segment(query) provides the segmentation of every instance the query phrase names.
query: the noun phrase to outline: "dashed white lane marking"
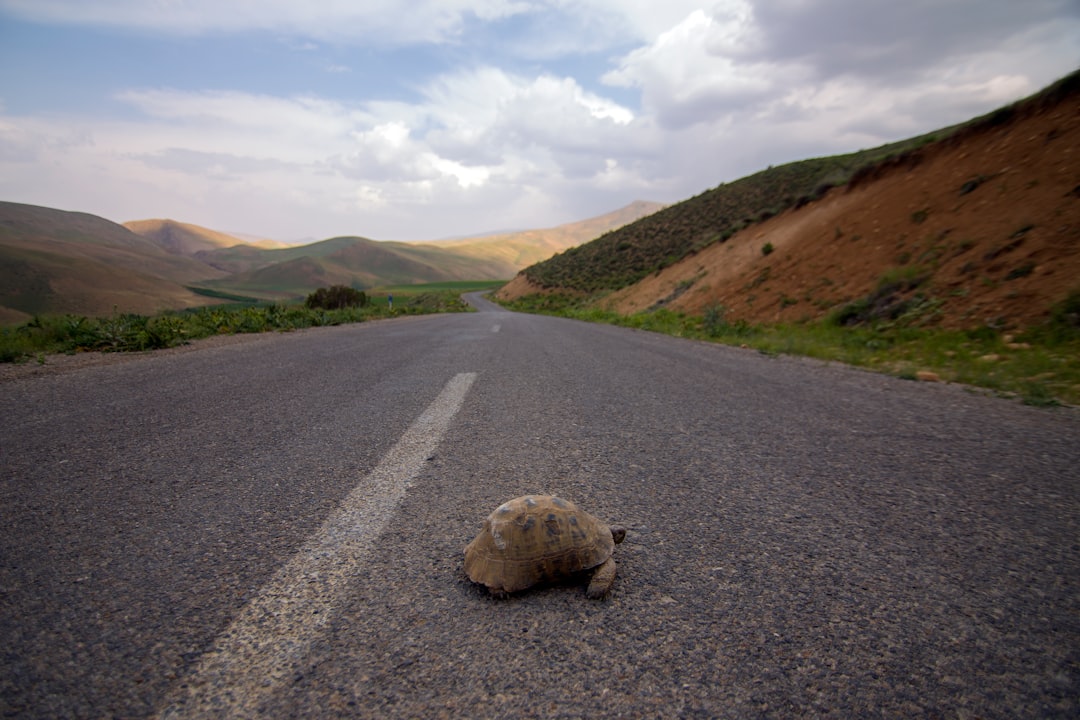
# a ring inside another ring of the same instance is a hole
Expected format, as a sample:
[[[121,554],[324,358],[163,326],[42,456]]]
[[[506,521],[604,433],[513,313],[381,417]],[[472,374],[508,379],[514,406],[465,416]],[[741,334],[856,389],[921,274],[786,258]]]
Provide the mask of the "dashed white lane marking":
[[[269,711],[274,691],[291,678],[317,633],[335,613],[349,582],[404,497],[406,490],[445,434],[476,377],[476,373],[456,374],[363,482],[354,489],[308,541],[243,610],[206,653],[184,685],[167,698],[158,718],[255,717]]]

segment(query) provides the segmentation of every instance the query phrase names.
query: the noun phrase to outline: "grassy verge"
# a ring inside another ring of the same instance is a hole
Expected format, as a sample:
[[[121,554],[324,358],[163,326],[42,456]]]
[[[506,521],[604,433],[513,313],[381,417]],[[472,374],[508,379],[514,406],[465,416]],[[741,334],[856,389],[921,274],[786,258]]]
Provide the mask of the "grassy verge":
[[[231,304],[257,304],[263,301],[258,298],[230,293],[213,289],[196,286],[186,286],[187,289],[199,295],[212,298],[226,301]]]
[[[1020,397],[1026,404],[1044,406],[1063,404],[1080,405],[1080,332],[1075,325],[1075,307],[1063,306],[1047,326],[1012,336],[987,327],[965,332],[923,327],[906,327],[883,323],[875,326],[845,327],[832,320],[806,324],[752,325],[741,321],[728,323],[722,307],[711,308],[701,316],[692,316],[663,309],[625,316],[589,307],[586,301],[567,295],[534,295],[504,305],[510,309],[618,325],[677,336],[748,347],[769,355],[788,354],[844,363],[913,380],[934,378],[987,389],[1003,397]],[[1080,296],[1068,301],[1080,307]]]
[[[494,290],[506,284],[505,280],[490,281],[486,280],[476,281],[450,281],[433,283],[391,286],[380,287],[366,290],[368,294],[374,298],[389,293],[404,296],[430,292],[452,291],[457,294]]]
[[[461,296],[469,292],[492,291],[504,285],[506,281],[448,281],[432,283],[386,286],[365,290],[371,306],[388,310],[390,306],[390,298],[393,297],[393,307],[396,311],[400,307],[412,305],[431,308],[428,312],[444,312],[471,311],[470,307],[461,300]]]
[[[266,304],[238,307],[234,305],[205,307],[150,316],[124,313],[98,318],[71,315],[53,316],[37,316],[23,325],[0,328],[0,362],[23,362],[34,358],[43,363],[47,354],[89,351],[141,351],[171,347],[214,335],[295,330],[310,327],[336,325],[404,315],[467,311],[468,307],[463,303],[457,290],[410,286],[409,290],[396,295],[393,309],[389,307],[385,297],[362,307],[328,310],[307,308],[302,304]]]

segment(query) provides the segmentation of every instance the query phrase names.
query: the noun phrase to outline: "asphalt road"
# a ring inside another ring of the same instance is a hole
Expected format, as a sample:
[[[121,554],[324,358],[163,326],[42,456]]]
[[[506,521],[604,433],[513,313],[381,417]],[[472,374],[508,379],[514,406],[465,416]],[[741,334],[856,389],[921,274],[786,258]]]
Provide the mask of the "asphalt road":
[[[1036,409],[938,384],[916,383],[843,368],[611,327],[504,312],[478,300],[482,313],[421,317],[250,338],[228,345],[0,383],[0,715],[7,717],[900,717],[1076,717],[1080,710],[1080,414],[1070,409]],[[608,600],[589,601],[581,584],[544,588],[498,601],[465,578],[461,553],[486,514],[506,499],[528,493],[556,493],[630,530],[615,554],[620,571]]]

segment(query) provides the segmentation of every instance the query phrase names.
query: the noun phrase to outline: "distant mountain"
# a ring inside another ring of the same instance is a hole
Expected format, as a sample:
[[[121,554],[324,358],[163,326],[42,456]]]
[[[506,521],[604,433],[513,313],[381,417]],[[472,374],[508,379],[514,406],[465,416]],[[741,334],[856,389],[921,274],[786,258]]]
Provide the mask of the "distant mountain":
[[[293,299],[319,288],[339,283],[360,288],[456,280],[507,280],[524,267],[659,208],[657,204],[639,202],[607,215],[550,229],[438,242],[380,242],[360,237],[339,237],[303,245],[287,245],[271,241],[251,242],[232,235],[173,220],[139,220],[120,225],[92,215],[0,201],[0,323],[17,323],[39,313],[107,314],[113,311],[151,313],[164,309],[195,306],[220,301],[191,291],[191,287],[265,299]]]
[[[172,254],[153,242],[119,225],[92,215],[0,201],[0,322],[18,322],[40,313],[107,314],[114,310],[145,313],[204,304],[209,300],[187,289],[183,285],[216,279],[225,274],[192,258]]]
[[[339,237],[300,246],[289,246],[266,250],[240,245],[195,251],[194,257],[231,275],[209,284],[216,289],[237,293],[267,296],[303,294],[322,286],[341,284],[367,288],[381,285],[460,280],[501,280],[510,278],[525,267],[663,208],[661,204],[638,201],[612,213],[582,221],[547,229],[429,242],[390,242],[350,236]]]
[[[430,244],[443,248],[452,248],[457,252],[473,257],[483,257],[498,258],[521,269],[542,261],[556,254],[599,237],[603,234],[629,224],[663,209],[665,204],[645,201],[636,201],[618,210],[596,217],[547,229],[509,232],[439,241]]]
[[[122,223],[125,228],[154,242],[169,252],[184,255],[194,255],[199,252],[238,246],[250,246],[262,248],[284,247],[284,244],[269,240],[254,241],[190,224],[167,219],[149,219]]]
[[[381,242],[359,237],[338,237],[303,246],[257,251],[237,247],[197,254],[201,260],[217,267],[231,270],[233,274],[207,285],[216,289],[267,296],[293,296],[305,294],[316,288],[339,284],[368,288],[382,285],[409,284],[455,280],[511,278],[519,268],[500,260],[469,256],[435,246],[395,242]]]

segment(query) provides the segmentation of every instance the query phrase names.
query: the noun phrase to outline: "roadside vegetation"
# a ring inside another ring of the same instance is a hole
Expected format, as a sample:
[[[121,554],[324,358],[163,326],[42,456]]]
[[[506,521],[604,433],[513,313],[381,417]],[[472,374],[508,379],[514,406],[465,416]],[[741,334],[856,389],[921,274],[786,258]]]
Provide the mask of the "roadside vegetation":
[[[728,322],[724,306],[709,307],[702,315],[688,315],[663,308],[624,315],[591,307],[592,298],[568,294],[537,294],[502,304],[509,309],[603,323],[744,347],[769,355],[787,354],[840,362],[912,380],[953,382],[986,389],[1001,397],[1018,397],[1026,404],[1039,406],[1080,405],[1080,290],[1056,307],[1047,324],[1014,335],[987,326],[960,332],[921,325],[919,312],[868,319],[854,325],[849,314],[840,310],[824,321],[809,323],[758,325],[742,321]]]
[[[143,351],[172,347],[215,335],[288,331],[312,327],[338,325],[408,315],[468,311],[468,307],[461,299],[462,289],[450,288],[445,283],[433,285],[413,285],[363,292],[348,288],[323,288],[313,293],[305,300],[292,303],[235,303],[162,313],[154,316],[115,312],[105,318],[70,315],[39,315],[20,325],[0,328],[0,362],[46,362],[46,355],[58,353]],[[467,290],[492,288],[492,283],[456,283]],[[395,296],[392,308],[389,301],[390,292]]]

